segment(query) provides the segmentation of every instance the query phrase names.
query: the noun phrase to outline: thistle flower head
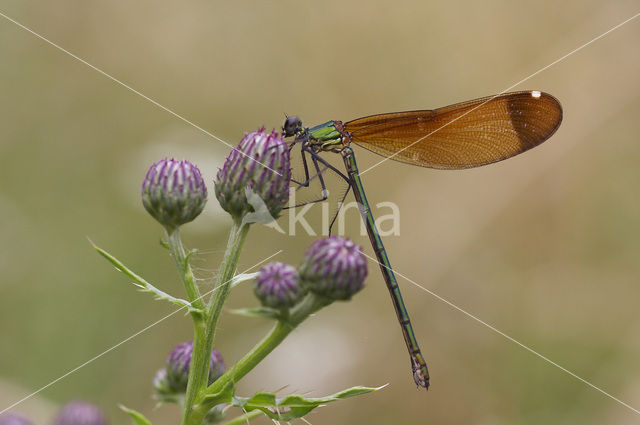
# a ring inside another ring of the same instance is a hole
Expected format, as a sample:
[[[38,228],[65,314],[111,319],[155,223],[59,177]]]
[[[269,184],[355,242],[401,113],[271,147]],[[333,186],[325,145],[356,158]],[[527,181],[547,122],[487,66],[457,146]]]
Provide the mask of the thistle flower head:
[[[354,242],[342,237],[332,236],[317,240],[309,247],[305,253],[302,265],[299,269],[300,278],[308,287],[310,291],[334,300],[346,300],[363,288],[365,279],[368,273],[366,260],[359,247]]]
[[[193,220],[202,212],[207,200],[207,189],[199,169],[189,161],[178,161],[171,159],[164,159],[155,163],[150,167],[142,184],[142,201],[145,208],[154,218],[169,230],[173,230],[177,227]]]
[[[215,184],[215,190],[216,196],[224,210],[231,214],[234,219],[241,220],[246,214],[251,212],[260,213],[259,207],[247,199],[246,193],[247,189],[259,196],[271,217],[276,218],[287,203],[289,198],[289,185],[291,175],[289,153],[289,148],[282,136],[273,131],[267,132],[264,127],[257,131],[246,134],[239,143],[238,147],[234,148],[228,156],[222,168],[218,172]]]
[[[12,413],[7,413],[0,415],[0,425],[32,425],[32,423],[25,418],[19,415]]]
[[[108,423],[106,417],[101,409],[97,406],[88,402],[78,401],[68,403],[64,406],[54,421],[54,425],[107,425]]]
[[[193,348],[193,342],[187,342],[178,345],[173,349],[167,358],[165,368],[159,370],[154,379],[154,386],[157,392],[162,395],[170,394],[183,393],[186,391]],[[221,355],[217,350],[213,349],[211,355],[208,382],[210,385],[225,372],[225,365]]]
[[[296,268],[286,263],[275,262],[266,265],[260,269],[258,276],[254,282],[254,293],[264,306],[278,309],[289,308],[293,306],[304,296],[306,292],[300,284],[299,276]]]

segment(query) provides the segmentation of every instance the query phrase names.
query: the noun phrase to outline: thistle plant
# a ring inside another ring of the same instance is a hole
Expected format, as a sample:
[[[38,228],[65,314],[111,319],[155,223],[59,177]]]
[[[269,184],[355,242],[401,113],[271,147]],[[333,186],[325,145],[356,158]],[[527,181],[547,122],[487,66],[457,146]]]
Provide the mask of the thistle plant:
[[[193,342],[186,342],[177,345],[168,356],[165,363],[165,367],[161,369],[157,372],[153,382],[155,390],[161,400],[169,402],[176,402],[185,393],[187,386],[190,367],[193,351]],[[223,374],[226,368],[222,356],[217,350],[213,349],[211,354],[209,367],[208,386]]]
[[[180,226],[194,220],[202,211],[207,201],[207,189],[199,169],[188,161],[178,161],[165,159],[157,162],[150,167],[143,182],[142,189],[142,201],[145,208],[152,216],[170,232]]]
[[[348,239],[336,236],[316,240],[306,252],[304,260],[300,268],[301,277],[307,284],[309,290],[317,294],[326,296],[332,299],[347,300],[364,286],[364,281],[367,275],[366,259],[361,253],[360,247]]]
[[[369,392],[376,388],[354,387],[325,397],[309,398],[293,394],[280,398],[269,392],[259,392],[246,397],[236,394],[236,384],[261,361],[310,315],[338,300],[348,300],[363,287],[367,274],[366,261],[358,246],[346,238],[332,237],[315,241],[306,252],[301,266],[297,267],[281,262],[267,264],[256,273],[236,275],[239,256],[252,223],[264,223],[277,218],[288,202],[291,172],[288,146],[281,135],[261,129],[245,135],[218,172],[214,185],[215,195],[223,209],[229,213],[232,223],[226,250],[215,279],[214,289],[208,293],[201,293],[189,262],[195,251],[185,250],[180,234],[180,227],[194,220],[202,211],[207,201],[207,188],[199,169],[189,161],[161,160],[150,166],[142,185],[142,202],[146,210],[162,225],[167,248],[175,264],[187,299],[180,298],[158,289],[101,248],[94,246],[97,251],[122,272],[142,291],[152,293],[156,299],[171,302],[188,312],[193,324],[193,341],[176,345],[152,380],[159,403],[179,403],[182,407],[182,425],[210,424],[222,420],[232,407],[241,408],[243,413],[226,424],[246,423],[253,417],[265,415],[276,421],[288,421],[302,417],[318,406],[341,399]],[[254,292],[262,306],[236,310],[237,314],[267,318],[276,322],[270,332],[241,358],[227,368],[220,353],[213,348],[222,309],[232,288],[245,281],[254,279]],[[149,421],[139,412],[122,406],[137,425],[150,425]]]
[[[94,404],[83,401],[73,401],[64,405],[56,415],[51,424],[54,425],[109,425],[107,418],[101,408]],[[32,422],[20,415],[13,413],[5,413],[0,416],[0,425],[33,425]]]
[[[54,421],[54,425],[109,425],[105,415],[99,407],[91,403],[80,401],[76,401],[65,404]]]
[[[300,278],[296,268],[286,263],[275,262],[267,265],[261,268],[254,282],[254,292],[256,296],[265,307],[287,310],[299,302],[301,298],[305,295],[306,291],[300,284]]]
[[[33,425],[30,421],[23,417],[17,414],[11,413],[7,413],[0,415],[0,425]]]
[[[262,199],[272,217],[277,218],[279,214],[286,205],[289,198],[289,187],[291,175],[289,153],[289,148],[280,135],[273,131],[268,133],[263,128],[258,131],[247,134],[240,142],[239,146],[230,153],[223,166],[218,172],[215,187],[216,196],[222,208],[230,214],[235,221],[240,220],[248,213],[253,212],[251,202],[246,196],[246,189],[250,189]]]

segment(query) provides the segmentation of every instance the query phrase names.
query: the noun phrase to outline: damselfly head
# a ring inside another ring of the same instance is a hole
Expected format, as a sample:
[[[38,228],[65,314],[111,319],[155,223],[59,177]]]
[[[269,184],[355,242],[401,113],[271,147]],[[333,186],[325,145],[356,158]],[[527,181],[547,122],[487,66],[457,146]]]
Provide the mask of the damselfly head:
[[[302,122],[298,117],[292,116],[291,117],[287,117],[282,128],[283,133],[284,137],[290,137],[295,135],[302,131]]]

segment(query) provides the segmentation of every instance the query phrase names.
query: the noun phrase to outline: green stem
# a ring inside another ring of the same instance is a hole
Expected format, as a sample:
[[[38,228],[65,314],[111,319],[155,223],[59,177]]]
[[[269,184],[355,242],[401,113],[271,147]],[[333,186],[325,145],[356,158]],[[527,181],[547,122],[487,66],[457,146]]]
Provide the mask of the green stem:
[[[211,395],[219,393],[229,382],[237,382],[248,373],[281,343],[285,339],[287,335],[309,316],[323,307],[331,303],[331,301],[313,294],[308,294],[306,298],[290,312],[290,316],[286,322],[279,321],[265,337],[248,353],[204,391],[194,406],[193,415],[194,420],[193,424],[200,424],[206,413],[215,406],[207,402],[206,395]]]
[[[198,392],[207,385],[206,377],[207,378],[209,362],[206,353],[206,348],[205,327],[206,319],[203,315],[205,305],[199,290],[196,284],[192,270],[185,252],[183,244],[180,237],[179,228],[165,229],[169,248],[172,257],[175,263],[189,300],[192,306],[198,309],[200,313],[192,313],[194,333],[191,364],[188,381],[185,400],[189,398],[193,400]],[[201,370],[206,366],[206,373],[202,374]],[[195,365],[200,365],[200,367],[192,367]]]
[[[198,393],[207,386],[210,362],[211,350],[211,345],[207,350],[206,339],[206,324],[203,317],[192,315],[194,331],[194,337],[192,351],[192,357],[189,371],[187,387],[184,400],[182,424],[186,424],[186,421],[191,411],[191,407]]]
[[[170,231],[166,230],[166,232],[170,253],[176,264],[177,269],[186,291],[189,300],[192,306],[202,311],[204,310],[204,302],[197,287],[191,267],[187,259],[183,245],[180,237],[179,228],[177,227]]]
[[[235,221],[229,237],[226,253],[222,262],[215,289],[207,307],[207,339],[213,343],[220,314],[232,287],[232,280],[236,272],[239,255],[249,229],[249,224],[241,224]]]
[[[243,224],[234,221],[229,237],[226,251],[221,266],[213,294],[209,301],[203,323],[198,324],[194,315],[194,339],[193,354],[183,412],[182,425],[200,425],[207,412],[202,415],[194,415],[194,406],[199,394],[206,388],[208,380],[210,359],[217,325],[223,305],[229,295],[231,287],[231,282],[236,272],[239,255],[249,228],[249,224]]]

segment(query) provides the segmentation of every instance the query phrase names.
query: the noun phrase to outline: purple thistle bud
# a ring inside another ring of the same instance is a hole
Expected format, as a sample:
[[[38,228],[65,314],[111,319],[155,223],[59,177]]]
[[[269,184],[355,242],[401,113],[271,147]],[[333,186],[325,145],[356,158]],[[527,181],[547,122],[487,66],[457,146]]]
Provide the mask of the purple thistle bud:
[[[0,415],[0,425],[33,425],[30,421],[23,417],[19,415],[11,413],[8,413]]]
[[[90,403],[79,401],[75,401],[69,403],[64,406],[54,421],[54,425],[107,425],[108,423],[105,415],[99,407]]]
[[[306,292],[299,283],[299,276],[296,268],[286,263],[274,262],[262,267],[254,283],[254,293],[264,306],[278,309],[289,308],[293,306],[304,296]]]
[[[178,345],[173,349],[167,358],[165,368],[158,371],[154,380],[154,386],[159,393],[182,393],[186,391],[193,348],[193,342],[187,342]],[[208,383],[211,384],[223,374],[226,368],[222,356],[217,350],[213,349],[211,355],[209,375]],[[163,374],[162,370],[166,371]],[[161,390],[166,388],[166,391]]]
[[[337,235],[317,240],[309,247],[305,253],[302,265],[299,270],[301,280],[307,285],[312,292],[334,300],[347,300],[364,286],[364,282],[367,275],[367,262],[359,247],[353,242]]]
[[[164,368],[158,370],[153,380],[153,387],[157,393],[163,396],[170,395],[173,393],[169,385],[167,375],[167,371],[166,367],[162,367]]]
[[[181,225],[193,221],[202,211],[207,201],[207,189],[199,169],[189,161],[177,161],[173,159],[164,159],[155,163],[150,167],[142,184],[142,202],[147,211],[168,230],[172,230]]]
[[[215,183],[215,190],[216,196],[224,210],[231,214],[234,219],[241,220],[246,214],[251,212],[268,214],[275,219],[287,203],[289,199],[289,186],[291,174],[289,152],[289,148],[282,136],[274,131],[268,132],[263,128],[257,131],[249,133],[244,136],[237,147],[232,150],[218,174]],[[254,202],[248,202],[246,194],[247,189],[253,191],[265,203],[266,211],[260,211]],[[264,222],[264,217],[259,217],[255,221]]]

